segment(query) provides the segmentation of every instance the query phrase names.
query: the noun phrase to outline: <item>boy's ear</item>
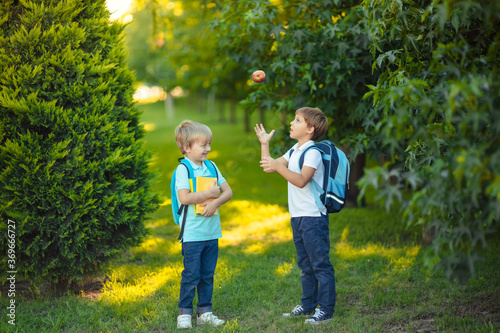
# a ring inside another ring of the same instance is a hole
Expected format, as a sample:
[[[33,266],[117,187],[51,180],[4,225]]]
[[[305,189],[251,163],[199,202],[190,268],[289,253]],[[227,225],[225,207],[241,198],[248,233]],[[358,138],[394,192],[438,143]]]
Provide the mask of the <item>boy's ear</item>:
[[[312,125],[311,127],[307,127],[307,133],[309,134],[313,134],[315,129]]]
[[[190,152],[191,149],[189,145],[184,145],[183,148],[185,152]]]

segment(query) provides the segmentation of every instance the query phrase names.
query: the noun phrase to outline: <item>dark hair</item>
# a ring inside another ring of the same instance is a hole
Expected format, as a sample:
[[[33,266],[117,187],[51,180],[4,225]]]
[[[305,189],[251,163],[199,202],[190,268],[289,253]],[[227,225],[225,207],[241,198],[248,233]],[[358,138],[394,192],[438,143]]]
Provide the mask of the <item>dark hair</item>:
[[[297,110],[295,114],[303,116],[306,123],[309,127],[314,127],[314,132],[312,138],[313,141],[315,141],[326,133],[328,126],[328,121],[326,116],[319,108],[303,107]]]

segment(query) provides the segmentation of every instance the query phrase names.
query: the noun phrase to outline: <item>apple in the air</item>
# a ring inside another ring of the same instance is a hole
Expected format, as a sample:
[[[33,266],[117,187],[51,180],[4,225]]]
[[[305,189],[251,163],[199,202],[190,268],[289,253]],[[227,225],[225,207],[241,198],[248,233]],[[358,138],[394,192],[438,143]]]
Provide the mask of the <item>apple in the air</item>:
[[[257,83],[260,83],[264,81],[266,76],[265,72],[261,70],[256,70],[252,75],[252,80]]]

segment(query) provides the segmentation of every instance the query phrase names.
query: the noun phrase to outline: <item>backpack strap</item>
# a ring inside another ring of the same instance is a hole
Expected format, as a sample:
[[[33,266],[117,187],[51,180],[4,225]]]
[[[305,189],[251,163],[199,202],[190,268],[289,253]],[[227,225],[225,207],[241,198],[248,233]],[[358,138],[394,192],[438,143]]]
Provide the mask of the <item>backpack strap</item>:
[[[213,176],[214,174],[217,179],[217,183],[219,179],[219,176],[216,168],[214,163],[213,162],[209,160],[205,160],[205,164],[206,166],[210,171]]]
[[[182,243],[183,236],[185,225],[187,214],[187,210],[188,206],[186,205],[181,205],[180,210],[179,208],[178,214],[183,214],[183,218],[182,220],[180,233],[178,237],[179,243]],[[183,209],[183,213],[182,211]]]
[[[312,187],[315,201],[317,206],[320,211],[322,211],[325,206],[321,199],[321,195],[325,192],[324,188],[326,188],[324,183],[322,188],[314,179],[314,177],[312,177],[310,181],[309,181]],[[315,145],[311,145],[305,149],[299,158],[299,169],[301,170],[303,166],[304,162],[305,156],[308,150],[313,149],[317,149],[319,152],[319,150]],[[319,162],[323,164],[323,161]],[[328,172],[325,169],[324,172]]]
[[[304,163],[305,155],[309,149],[314,148],[314,145],[310,145],[312,146],[307,147],[303,152],[299,158],[299,169],[301,170],[303,166]]]
[[[179,209],[177,213],[179,216],[183,213],[183,218],[182,220],[180,233],[178,237],[179,243],[183,242],[182,241],[187,215],[187,211],[188,205],[181,204]],[[191,166],[188,161],[187,162],[184,158],[180,158],[179,160],[180,164],[185,166],[187,170],[188,175],[188,179],[191,179],[193,176],[193,171]]]

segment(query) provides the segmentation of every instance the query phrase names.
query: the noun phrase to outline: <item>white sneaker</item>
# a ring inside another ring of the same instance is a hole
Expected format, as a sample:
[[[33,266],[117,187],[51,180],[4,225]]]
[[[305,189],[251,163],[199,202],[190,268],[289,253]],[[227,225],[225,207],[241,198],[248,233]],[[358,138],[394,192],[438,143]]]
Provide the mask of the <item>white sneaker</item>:
[[[206,312],[197,318],[197,325],[201,325],[208,324],[214,326],[220,326],[224,324],[226,322],[225,321],[220,319],[216,316],[214,316],[212,312]]]
[[[188,329],[192,328],[191,317],[193,316],[189,315],[179,315],[177,319],[177,328],[180,329]]]

